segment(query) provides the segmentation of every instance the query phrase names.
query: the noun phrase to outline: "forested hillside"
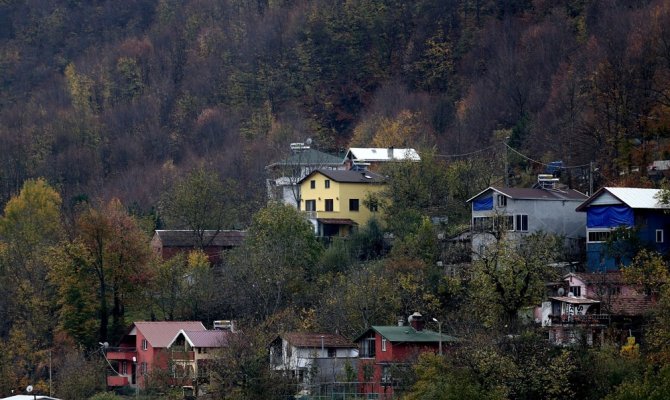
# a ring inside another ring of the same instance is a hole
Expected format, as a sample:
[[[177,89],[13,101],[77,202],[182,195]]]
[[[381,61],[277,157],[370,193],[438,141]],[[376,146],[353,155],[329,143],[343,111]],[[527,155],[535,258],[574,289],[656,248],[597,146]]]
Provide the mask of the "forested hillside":
[[[74,198],[117,197],[147,213],[172,179],[199,164],[218,172],[221,177],[243,182],[245,204],[257,203],[262,199],[263,166],[285,152],[289,142],[312,137],[319,149],[336,152],[350,145],[436,147],[439,154],[461,154],[493,146],[499,154],[504,137],[509,136],[510,145],[537,160],[563,160],[566,165],[582,165],[594,160],[602,183],[617,179],[622,171],[665,157],[670,97],[670,11],[666,1],[566,0],[562,1],[492,0],[347,1],[259,0],[255,1],[175,0],[56,1],[42,2],[11,0],[0,2],[0,202],[17,193],[26,178],[43,176],[60,189],[67,204]],[[532,169],[532,164],[517,162],[517,170]]]
[[[649,162],[670,158],[670,3],[666,0],[51,0],[0,0],[0,261],[0,396],[19,392],[32,383],[40,395],[52,388],[60,398],[88,398],[106,390],[101,371],[113,374],[103,356],[105,341],[116,345],[134,320],[196,320],[211,326],[213,319],[234,319],[243,331],[211,359],[211,398],[244,399],[283,399],[298,392],[294,381],[270,368],[266,345],[281,331],[338,332],[351,340],[373,324],[393,324],[416,311],[439,318],[438,329],[463,340],[449,350],[448,357],[426,356],[405,371],[397,393],[405,398],[572,399],[668,398],[670,387],[670,278],[666,258],[643,251],[633,257],[626,282],[640,287],[657,301],[644,318],[609,329],[601,335],[602,347],[589,347],[585,339],[570,348],[549,346],[547,332],[523,322],[523,315],[547,298],[547,282],[557,282],[571,260],[561,249],[562,239],[541,232],[525,235],[517,247],[507,245],[503,230],[485,257],[471,261],[471,246],[445,240],[468,229],[472,209],[464,201],[494,182],[526,187],[552,161],[563,160],[562,183],[584,191],[604,185],[655,185],[646,175]],[[362,200],[381,215],[347,237],[324,243],[314,236],[312,227],[296,209],[267,201],[265,166],[289,155],[289,144],[311,138],[313,148],[338,155],[349,147],[412,147],[420,151],[421,162],[393,163],[381,171],[388,183],[379,196]],[[199,234],[192,252],[164,260],[151,251],[150,235],[156,228],[187,229]],[[246,229],[244,242],[220,255],[223,261],[213,269],[205,252],[204,229]],[[165,397],[173,383],[153,370],[145,392]]]

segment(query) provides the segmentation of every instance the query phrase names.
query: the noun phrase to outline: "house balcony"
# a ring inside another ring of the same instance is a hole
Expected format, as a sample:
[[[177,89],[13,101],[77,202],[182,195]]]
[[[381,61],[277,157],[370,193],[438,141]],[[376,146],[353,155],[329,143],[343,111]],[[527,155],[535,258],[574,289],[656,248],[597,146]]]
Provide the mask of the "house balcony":
[[[596,325],[594,324],[606,325],[610,323],[611,319],[611,314],[594,314],[574,315],[570,315],[565,314],[561,315],[548,315],[552,325]]]
[[[106,355],[109,360],[123,360],[132,361],[133,357],[137,357],[137,349],[134,347],[110,347],[106,349]]]
[[[303,215],[308,219],[316,219],[317,217],[317,211],[302,211]]]
[[[110,387],[120,387],[129,385],[129,377],[127,376],[115,375],[117,376],[107,376],[107,386]]]
[[[185,352],[178,351],[174,351],[170,353],[170,355],[171,359],[175,361],[194,361],[195,359],[195,352],[191,351]]]

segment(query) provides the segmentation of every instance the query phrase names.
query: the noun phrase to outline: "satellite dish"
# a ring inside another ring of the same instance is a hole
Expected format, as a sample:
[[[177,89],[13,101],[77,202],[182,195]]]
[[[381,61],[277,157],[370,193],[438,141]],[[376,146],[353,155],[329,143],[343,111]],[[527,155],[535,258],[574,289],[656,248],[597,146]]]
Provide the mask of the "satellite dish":
[[[557,292],[559,296],[563,296],[565,293],[565,289],[561,287],[562,288],[559,288]]]
[[[32,385],[28,385],[26,388],[26,392],[29,393],[31,393],[33,391],[33,387]]]
[[[310,146],[312,143],[313,142],[311,138],[307,138],[305,141],[305,144],[308,146]]]

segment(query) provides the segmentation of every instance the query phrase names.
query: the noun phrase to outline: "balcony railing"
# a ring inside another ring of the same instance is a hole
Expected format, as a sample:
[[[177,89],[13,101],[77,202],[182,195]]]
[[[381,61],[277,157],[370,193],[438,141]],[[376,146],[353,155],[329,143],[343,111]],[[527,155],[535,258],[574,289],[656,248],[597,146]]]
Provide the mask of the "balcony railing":
[[[109,347],[105,349],[108,359],[113,360],[131,360],[137,353],[137,349],[134,347]]]
[[[608,324],[611,319],[611,314],[596,314],[574,315],[570,315],[564,314],[562,315],[549,315],[552,325],[555,324]]]
[[[307,219],[316,219],[317,217],[317,211],[302,211],[304,215]]]

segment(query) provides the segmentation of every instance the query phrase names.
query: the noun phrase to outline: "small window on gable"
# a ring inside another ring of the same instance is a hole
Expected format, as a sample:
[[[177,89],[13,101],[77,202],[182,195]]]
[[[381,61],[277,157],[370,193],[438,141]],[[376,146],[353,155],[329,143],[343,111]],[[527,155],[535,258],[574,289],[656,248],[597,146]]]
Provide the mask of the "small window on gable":
[[[146,339],[142,339],[142,348],[143,350],[147,350],[148,348],[148,341]]]
[[[325,180],[325,188],[330,188],[330,180]]]
[[[311,180],[310,183],[310,189],[315,189],[316,187],[316,182],[315,180]]]
[[[581,295],[581,286],[570,286],[569,291],[570,292],[576,297],[580,297]]]
[[[382,337],[381,346],[381,351],[385,352],[386,351],[387,339]]]
[[[662,229],[657,229],[656,232],[656,243],[664,243],[664,230]]]
[[[497,203],[498,207],[506,207],[507,205],[507,197],[502,195],[498,195],[497,198]]]

